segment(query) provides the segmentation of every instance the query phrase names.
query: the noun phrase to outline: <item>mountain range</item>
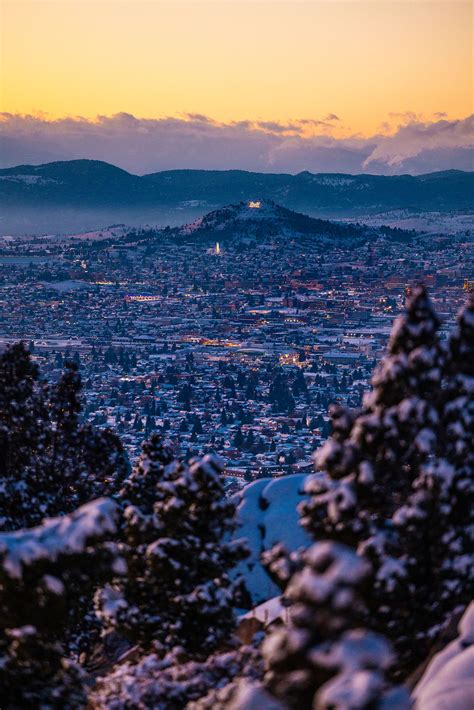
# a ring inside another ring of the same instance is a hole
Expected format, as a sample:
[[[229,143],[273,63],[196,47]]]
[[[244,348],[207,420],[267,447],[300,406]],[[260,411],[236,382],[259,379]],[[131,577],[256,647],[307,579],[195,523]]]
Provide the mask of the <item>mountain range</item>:
[[[19,225],[38,214],[51,230],[57,229],[55,222],[68,215],[81,222],[81,216],[90,215],[90,219],[101,219],[92,227],[122,220],[130,224],[178,224],[228,204],[259,199],[269,199],[291,209],[319,217],[343,218],[401,210],[412,212],[431,211],[441,212],[470,211],[474,208],[474,173],[455,170],[420,175],[384,176],[302,172],[295,175],[238,171],[172,170],[137,176],[105,162],[88,160],[71,160],[34,166],[26,165],[0,169],[0,209],[9,217],[0,224],[3,233],[6,224]]]

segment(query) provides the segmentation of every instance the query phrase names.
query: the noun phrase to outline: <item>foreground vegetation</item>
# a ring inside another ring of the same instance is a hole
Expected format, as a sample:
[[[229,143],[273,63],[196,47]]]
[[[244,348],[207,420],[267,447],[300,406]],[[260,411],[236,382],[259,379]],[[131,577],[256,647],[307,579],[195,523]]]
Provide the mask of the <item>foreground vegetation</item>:
[[[27,350],[19,343],[0,357],[0,684],[4,708],[49,707],[165,708],[206,707],[344,708],[409,707],[411,699],[402,684],[427,656],[435,640],[452,615],[463,610],[474,596],[474,299],[465,306],[447,343],[438,338],[439,321],[423,288],[414,289],[405,314],[396,319],[386,355],[373,374],[372,386],[360,411],[332,408],[332,436],[316,455],[316,473],[307,480],[308,499],[301,507],[301,522],[316,540],[309,549],[290,554],[279,545],[264,560],[290,608],[286,623],[277,622],[244,643],[237,629],[237,610],[247,604],[244,583],[231,570],[246,554],[245,542],[232,540],[236,524],[236,504],[224,497],[222,462],[212,454],[186,464],[176,460],[164,441],[154,434],[145,444],[138,462],[131,471],[118,438],[111,432],[81,423],[80,381],[76,367],[69,363],[56,387],[43,382]]]

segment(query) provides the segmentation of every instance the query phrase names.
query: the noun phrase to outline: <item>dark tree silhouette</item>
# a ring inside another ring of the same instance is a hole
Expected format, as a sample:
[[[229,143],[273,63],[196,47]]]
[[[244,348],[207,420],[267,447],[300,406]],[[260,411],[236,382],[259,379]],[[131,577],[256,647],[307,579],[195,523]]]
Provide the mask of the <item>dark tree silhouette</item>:
[[[224,497],[221,461],[211,454],[200,460],[192,459],[188,467],[175,460],[171,451],[155,434],[143,447],[143,453],[121,493],[124,503],[124,552],[129,571],[125,580],[104,590],[98,597],[98,606],[105,623],[146,648],[154,647],[170,649],[179,645],[189,653],[201,657],[215,649],[219,641],[227,637],[234,626],[233,608],[239,603],[240,582],[231,582],[227,572],[247,554],[242,542],[225,541],[234,527],[235,505]]]
[[[79,505],[101,495],[117,493],[121,482],[128,472],[128,461],[122,445],[117,436],[107,429],[102,430],[81,421],[81,382],[76,363],[66,362],[64,371],[58,383],[49,387],[40,378],[38,369],[22,343],[10,347],[0,357],[0,483],[0,529],[11,530],[38,524],[43,518],[72,511]]]

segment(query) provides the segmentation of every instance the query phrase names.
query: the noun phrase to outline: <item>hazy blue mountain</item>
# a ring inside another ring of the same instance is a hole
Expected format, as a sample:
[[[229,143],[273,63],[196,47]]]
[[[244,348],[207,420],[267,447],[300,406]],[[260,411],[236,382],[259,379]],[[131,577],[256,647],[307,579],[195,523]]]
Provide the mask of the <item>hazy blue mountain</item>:
[[[0,223],[0,229],[4,234],[7,227],[17,231],[23,227],[27,231],[36,226],[38,231],[80,229],[121,221],[130,224],[177,225],[209,211],[229,204],[258,199],[270,199],[285,207],[314,216],[339,218],[381,213],[394,210],[451,212],[474,210],[474,173],[453,170],[417,176],[390,176],[300,173],[296,175],[257,173],[236,170],[222,171],[187,170],[165,171],[138,177],[103,161],[72,160],[35,166],[25,165],[0,170],[0,210],[4,211]]]
[[[125,197],[136,201],[143,193],[143,179],[102,161],[74,160],[75,161],[55,162],[37,166],[21,166],[0,170],[0,198],[4,203],[41,204],[48,202],[52,204],[89,206],[96,205],[119,204]]]
[[[425,210],[460,210],[474,208],[474,172],[448,171],[418,176],[391,176],[300,173],[296,175],[253,173],[241,171],[209,171],[181,170],[150,174],[142,178],[146,183],[151,184],[159,191],[160,199],[169,204],[175,201],[196,200],[219,205],[240,200],[254,199],[257,195],[271,199],[287,207],[313,213],[317,211],[329,215],[351,215],[357,212],[379,212],[396,209]]]

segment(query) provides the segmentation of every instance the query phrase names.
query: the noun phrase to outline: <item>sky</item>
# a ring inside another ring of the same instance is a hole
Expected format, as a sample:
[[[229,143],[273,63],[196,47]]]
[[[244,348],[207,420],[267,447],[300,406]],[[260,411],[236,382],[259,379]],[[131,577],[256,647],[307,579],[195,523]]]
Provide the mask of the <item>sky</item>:
[[[454,0],[214,0],[1,0],[0,113],[0,165],[84,157],[104,159],[138,173],[175,167],[236,168],[270,171],[420,172],[451,167],[472,169],[473,109],[473,3]]]

